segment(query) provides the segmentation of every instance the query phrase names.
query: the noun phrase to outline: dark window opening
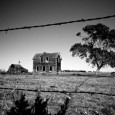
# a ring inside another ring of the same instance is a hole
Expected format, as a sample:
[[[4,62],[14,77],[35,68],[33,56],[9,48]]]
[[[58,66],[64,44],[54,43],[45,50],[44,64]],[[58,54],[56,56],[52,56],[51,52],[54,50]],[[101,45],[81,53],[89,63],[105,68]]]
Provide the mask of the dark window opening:
[[[39,71],[39,67],[37,65],[37,71]]]
[[[46,56],[46,62],[50,61],[49,60],[48,56],[47,58]]]
[[[52,71],[52,66],[50,66],[50,71]]]
[[[41,57],[41,62],[43,62],[43,57]]]
[[[43,66],[43,71],[45,71],[45,66]]]

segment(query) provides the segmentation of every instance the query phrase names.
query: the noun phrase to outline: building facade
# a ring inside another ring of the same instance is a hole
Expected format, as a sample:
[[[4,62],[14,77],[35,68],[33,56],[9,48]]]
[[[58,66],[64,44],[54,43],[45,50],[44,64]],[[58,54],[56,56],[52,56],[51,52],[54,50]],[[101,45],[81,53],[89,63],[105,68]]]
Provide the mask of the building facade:
[[[60,54],[61,53],[48,53],[45,52],[36,54],[35,55],[33,58],[33,72],[36,73],[56,73],[60,71],[61,71],[61,59],[62,61]]]

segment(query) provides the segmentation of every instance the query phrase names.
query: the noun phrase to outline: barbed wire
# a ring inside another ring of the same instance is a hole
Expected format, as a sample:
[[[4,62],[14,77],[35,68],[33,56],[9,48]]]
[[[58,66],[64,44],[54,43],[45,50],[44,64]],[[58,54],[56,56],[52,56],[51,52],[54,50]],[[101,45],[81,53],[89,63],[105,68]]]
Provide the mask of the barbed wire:
[[[80,22],[92,21],[97,20],[106,19],[110,18],[115,17],[115,15],[111,15],[107,16],[94,18],[82,19],[71,21],[60,22],[56,23],[46,24],[40,25],[30,26],[26,26],[14,28],[1,29],[0,32],[4,32],[4,30],[7,34],[7,32],[13,30],[11,31],[15,30],[28,29],[36,28],[45,27],[52,26],[61,25],[73,23]]]
[[[55,90],[40,90],[40,92],[47,93],[59,93],[68,94],[72,93],[77,94],[77,93],[88,94],[95,95],[96,94],[108,96],[115,96],[115,94],[113,94],[109,93],[111,94],[107,93],[100,92],[86,91],[76,91],[78,92],[73,91],[69,91],[61,90],[63,91]],[[38,90],[36,89],[26,89],[22,88],[18,88],[15,90],[25,91],[34,92],[38,92]],[[6,88],[0,87],[0,89],[2,89],[6,90],[4,89],[9,90],[13,90],[13,88],[4,87]]]

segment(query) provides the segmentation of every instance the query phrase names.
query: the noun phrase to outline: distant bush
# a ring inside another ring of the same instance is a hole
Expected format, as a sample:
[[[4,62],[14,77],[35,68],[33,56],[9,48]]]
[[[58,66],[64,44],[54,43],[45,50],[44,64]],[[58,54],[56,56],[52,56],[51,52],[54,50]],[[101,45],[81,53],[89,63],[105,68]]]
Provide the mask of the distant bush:
[[[5,70],[1,69],[0,70],[0,74],[5,75],[7,72]]]
[[[48,104],[48,100],[50,99],[46,99],[44,102],[41,96],[40,96],[38,92],[38,94],[33,105],[31,107],[28,102],[25,98],[25,94],[21,93],[20,99],[15,101],[14,99],[14,104],[12,105],[15,105],[11,107],[11,109],[6,112],[7,114],[8,115],[51,115],[51,113],[48,113],[48,107],[47,109]],[[61,105],[61,109],[54,115],[65,115],[67,108],[68,108],[69,100],[67,97],[63,105]]]
[[[33,75],[33,72],[28,72],[28,75]]]

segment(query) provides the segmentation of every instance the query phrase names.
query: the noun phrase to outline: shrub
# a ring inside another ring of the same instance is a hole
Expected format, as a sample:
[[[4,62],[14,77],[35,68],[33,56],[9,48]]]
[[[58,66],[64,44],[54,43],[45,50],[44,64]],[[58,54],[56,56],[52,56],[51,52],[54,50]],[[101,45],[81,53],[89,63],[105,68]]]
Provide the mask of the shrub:
[[[38,92],[37,98],[36,96],[35,102],[31,109],[32,111],[32,115],[48,115],[48,108],[47,107],[48,103],[48,99],[45,100],[47,101],[43,101],[43,100]]]
[[[14,107],[11,108],[7,113],[7,115],[26,115],[28,112],[28,115],[30,115],[32,114],[29,114],[30,110],[28,107],[29,107],[29,104],[27,100],[25,100],[25,96],[22,92],[21,94],[21,98],[18,100],[14,101]]]
[[[1,75],[5,75],[7,72],[5,70],[1,69],[0,68],[0,73]]]

